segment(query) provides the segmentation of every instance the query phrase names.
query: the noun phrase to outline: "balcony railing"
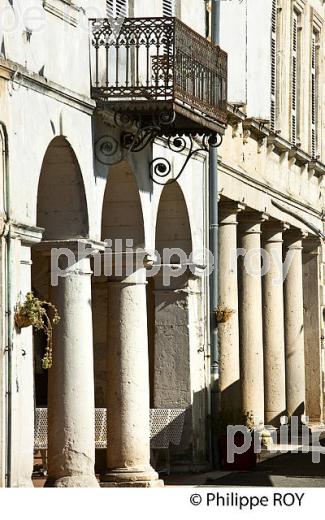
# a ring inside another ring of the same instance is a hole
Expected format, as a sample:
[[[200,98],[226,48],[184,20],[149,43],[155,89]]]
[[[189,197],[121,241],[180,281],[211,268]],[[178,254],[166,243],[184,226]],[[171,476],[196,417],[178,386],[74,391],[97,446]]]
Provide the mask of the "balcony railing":
[[[127,111],[135,113],[143,118],[150,114],[173,113],[174,117],[171,127],[175,130],[181,130],[185,133],[202,133],[207,129],[212,132],[223,133],[226,123],[227,79],[227,54],[217,46],[211,43],[176,18],[126,18],[121,26],[117,26],[108,19],[91,19],[92,37],[92,94],[100,106],[117,111]]]

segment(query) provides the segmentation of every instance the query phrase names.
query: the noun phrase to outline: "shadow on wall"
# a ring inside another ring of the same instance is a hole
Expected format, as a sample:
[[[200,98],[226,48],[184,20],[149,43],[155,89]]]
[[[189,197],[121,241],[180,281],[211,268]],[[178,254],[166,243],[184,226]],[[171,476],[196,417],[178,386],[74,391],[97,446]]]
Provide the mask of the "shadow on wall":
[[[192,398],[192,403],[186,407],[185,419],[182,433],[179,444],[169,443],[168,458],[169,468],[171,473],[193,472],[207,471],[210,466],[210,423],[207,406],[207,389],[202,389],[201,391],[193,393]],[[165,471],[166,465],[166,453],[161,452],[160,456],[154,461],[157,471]]]
[[[55,240],[82,237],[87,237],[89,232],[88,225],[88,214],[87,205],[82,176],[78,162],[73,150],[67,140],[62,137],[56,137],[50,144],[45,155],[42,166],[38,189],[37,220],[37,225],[45,229],[43,240]]]

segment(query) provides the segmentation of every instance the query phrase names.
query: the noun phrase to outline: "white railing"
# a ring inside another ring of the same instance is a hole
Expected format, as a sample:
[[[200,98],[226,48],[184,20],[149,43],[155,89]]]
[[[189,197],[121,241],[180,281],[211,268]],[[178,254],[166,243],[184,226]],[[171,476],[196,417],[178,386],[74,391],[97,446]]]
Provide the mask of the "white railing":
[[[186,409],[150,409],[150,427],[151,449],[167,449],[171,443],[176,446],[180,445],[184,424]],[[47,408],[36,408],[35,413],[34,446],[35,449],[46,450],[48,445],[48,433]],[[106,408],[95,408],[95,447],[103,449],[107,447],[107,412]]]

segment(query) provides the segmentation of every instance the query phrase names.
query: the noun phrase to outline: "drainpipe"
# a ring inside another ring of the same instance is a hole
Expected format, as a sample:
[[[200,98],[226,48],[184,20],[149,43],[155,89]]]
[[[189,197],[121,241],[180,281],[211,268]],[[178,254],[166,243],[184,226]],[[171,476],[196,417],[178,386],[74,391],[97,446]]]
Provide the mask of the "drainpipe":
[[[10,226],[10,195],[9,184],[10,180],[9,175],[8,157],[9,153],[8,148],[8,136],[5,124],[0,120],[0,124],[4,137],[4,166],[5,172],[4,185],[4,199],[6,222],[6,260],[6,271],[5,275],[6,279],[5,288],[5,310],[6,332],[6,410],[7,414],[6,421],[6,460],[5,465],[6,469],[5,473],[6,487],[11,487],[11,471],[12,461],[11,457],[12,445],[12,360],[13,338],[13,324],[12,301],[12,267],[13,263],[12,254],[12,242]]]
[[[218,171],[217,173],[218,161],[217,148],[210,146],[209,157],[209,249],[213,255],[214,259],[214,268],[209,280],[210,286],[209,316],[210,336],[210,365],[211,423],[211,452],[212,464],[215,469],[218,465],[217,438],[215,430],[215,424],[217,420],[219,404],[219,394],[218,390],[219,368],[218,341],[218,331],[215,313],[218,303]],[[220,0],[212,0],[211,19],[211,39],[212,43],[219,44]]]

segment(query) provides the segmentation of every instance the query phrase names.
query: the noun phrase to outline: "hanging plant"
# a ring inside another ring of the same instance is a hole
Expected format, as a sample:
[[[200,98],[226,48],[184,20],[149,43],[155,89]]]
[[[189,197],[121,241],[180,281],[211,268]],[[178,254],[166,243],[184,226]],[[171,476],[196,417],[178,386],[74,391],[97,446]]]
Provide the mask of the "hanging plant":
[[[20,329],[25,327],[32,326],[37,330],[43,330],[47,339],[47,343],[42,361],[42,365],[43,369],[48,369],[52,367],[53,336],[52,325],[58,324],[60,317],[56,308],[52,303],[38,299],[32,292],[26,293],[26,300],[22,303],[18,303],[15,312],[15,321],[16,327]],[[48,309],[52,309],[53,313],[53,317],[49,318]]]
[[[235,312],[234,310],[224,305],[220,304],[219,304],[217,308],[215,313],[216,315],[216,319],[217,323],[225,323],[230,320],[233,315]]]

